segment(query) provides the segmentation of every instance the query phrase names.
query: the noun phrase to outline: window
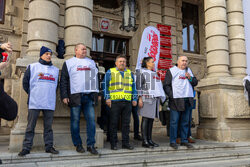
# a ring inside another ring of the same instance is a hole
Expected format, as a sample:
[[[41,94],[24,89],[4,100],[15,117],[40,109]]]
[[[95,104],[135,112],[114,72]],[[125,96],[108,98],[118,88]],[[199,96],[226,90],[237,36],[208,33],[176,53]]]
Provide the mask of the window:
[[[198,6],[196,5],[191,4],[183,2],[182,7],[182,23],[183,27],[182,31],[183,43],[183,50],[187,52],[191,52],[198,53],[200,52],[199,47],[199,27],[198,10]]]
[[[5,0],[0,0],[0,23],[3,24],[4,23],[5,11]]]
[[[111,8],[115,9],[120,7],[121,5],[121,1],[119,0],[94,0],[94,5],[100,5],[101,7],[108,8],[113,9]]]
[[[92,40],[92,51],[103,52],[105,52],[115,54],[117,53],[122,54],[126,54],[126,43],[127,41],[123,39],[118,38],[106,37],[108,36],[102,37],[97,37],[100,35],[93,35]]]
[[[92,41],[92,48],[91,55],[92,59],[96,61],[97,62],[107,70],[110,68],[115,66],[114,62],[116,57],[121,54],[126,55],[127,59],[127,66],[129,66],[128,46],[128,41],[127,39],[111,37],[107,36],[102,36],[102,37],[98,34],[93,34]]]

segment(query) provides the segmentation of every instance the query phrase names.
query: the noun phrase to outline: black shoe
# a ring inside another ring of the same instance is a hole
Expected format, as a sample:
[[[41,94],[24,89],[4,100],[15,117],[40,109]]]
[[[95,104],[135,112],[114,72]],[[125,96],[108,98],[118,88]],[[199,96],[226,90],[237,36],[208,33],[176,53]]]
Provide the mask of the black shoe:
[[[142,147],[149,148],[153,148],[153,146],[152,146],[147,142],[149,141],[143,141],[142,143]]]
[[[97,150],[96,150],[94,146],[88,146],[87,149],[87,151],[94,155],[98,155],[99,154]]]
[[[134,140],[142,141],[143,140],[141,136],[140,135],[136,135],[135,137],[134,135]]]
[[[133,150],[135,148],[131,145],[129,144],[126,144],[122,145],[123,150],[124,149]]]
[[[59,154],[59,150],[58,152],[54,147],[50,147],[50,148],[46,150],[46,153],[57,154]]]
[[[107,137],[107,140],[105,141],[110,142],[110,137]]]
[[[30,153],[30,151],[25,149],[24,149],[20,152],[19,152],[18,156],[21,156],[22,157]]]
[[[84,153],[85,151],[85,150],[82,145],[77,145],[76,147],[76,151],[80,153]]]
[[[148,140],[149,145],[153,146],[154,147],[159,147],[159,144],[155,143],[151,140]]]
[[[152,131],[154,119],[148,119],[148,130],[147,128],[148,132],[147,136],[148,142],[149,144],[154,147],[159,147],[159,145],[153,142],[152,139]]]
[[[111,150],[118,150],[117,145],[111,145]]]
[[[189,149],[193,149],[194,147],[192,144],[188,143],[182,143],[179,145],[184,146],[185,146]]]
[[[0,164],[2,164],[2,160],[0,158]]]
[[[170,147],[171,147],[176,150],[178,150],[178,145],[175,143],[170,143]]]

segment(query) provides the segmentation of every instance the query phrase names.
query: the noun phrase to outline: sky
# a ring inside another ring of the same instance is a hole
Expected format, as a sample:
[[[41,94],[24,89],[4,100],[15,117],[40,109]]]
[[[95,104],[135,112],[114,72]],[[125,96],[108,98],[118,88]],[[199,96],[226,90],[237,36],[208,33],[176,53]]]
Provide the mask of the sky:
[[[243,4],[244,18],[245,34],[246,44],[246,48],[247,64],[247,74],[250,75],[250,0],[243,0]]]

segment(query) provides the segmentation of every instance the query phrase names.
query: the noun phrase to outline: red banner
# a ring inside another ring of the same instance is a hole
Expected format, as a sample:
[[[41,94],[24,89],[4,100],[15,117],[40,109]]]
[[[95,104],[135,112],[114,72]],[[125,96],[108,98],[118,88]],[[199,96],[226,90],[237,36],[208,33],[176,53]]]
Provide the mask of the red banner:
[[[167,69],[171,67],[172,65],[172,60],[164,59],[160,58],[159,60],[158,67],[160,69]]]
[[[164,25],[158,24],[157,23],[157,27],[160,32],[160,34],[167,35],[167,36],[171,36],[171,26]]]
[[[164,81],[167,70],[168,69],[172,67],[172,53],[171,46],[172,48],[171,33],[171,26],[165,25],[157,24],[157,27],[160,32],[161,36],[160,37],[160,46],[161,44],[160,51],[160,56],[158,64],[158,68],[159,70],[157,72],[162,81],[163,79]]]
[[[171,48],[167,48],[161,47],[160,50],[160,57],[162,57],[172,59],[172,55]]]
[[[171,47],[172,45],[171,41],[171,37],[161,36],[160,37],[160,45],[163,46]]]

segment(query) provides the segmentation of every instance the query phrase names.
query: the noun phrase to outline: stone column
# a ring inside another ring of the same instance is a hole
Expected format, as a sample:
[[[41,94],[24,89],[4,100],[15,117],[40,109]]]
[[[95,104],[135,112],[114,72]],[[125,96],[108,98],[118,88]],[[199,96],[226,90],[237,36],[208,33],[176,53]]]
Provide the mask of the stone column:
[[[245,43],[244,24],[244,20],[243,11],[242,0],[227,0],[227,10],[228,20],[229,40],[229,45],[230,65],[230,71],[233,76],[243,78],[246,74],[246,52]]]
[[[205,23],[207,55],[208,76],[200,81],[197,87],[200,92],[199,106],[200,118],[200,124],[197,130],[197,137],[203,139],[221,141],[250,141],[250,109],[248,106],[248,102],[244,99],[243,90],[242,79],[237,77],[233,77],[229,73],[228,67],[230,66],[232,70],[231,71],[234,76],[240,76],[244,73],[242,69],[245,67],[245,63],[242,59],[242,55],[238,55],[238,43],[244,45],[241,40],[245,41],[242,35],[242,25],[236,26],[235,24],[237,20],[234,16],[239,14],[237,13],[232,13],[227,19],[226,11],[238,11],[238,1],[228,1],[228,7],[226,4],[226,0],[204,0],[205,10]],[[230,57],[231,63],[229,60],[229,51],[228,42],[230,45]],[[236,55],[237,52],[237,62],[239,58],[238,65],[235,61]],[[240,54],[245,53],[240,47]],[[229,29],[229,38],[228,35],[228,26],[234,30]],[[235,26],[231,26],[233,22]]]
[[[29,3],[29,15],[28,30],[28,34],[27,41],[29,46],[27,51],[27,55],[30,56],[35,56],[37,57],[39,55],[41,46],[45,46],[50,48],[53,52],[53,54],[56,54],[56,47],[58,40],[58,33],[59,11],[59,0],[30,0]]]
[[[229,58],[228,39],[227,20],[226,5],[226,1],[224,0],[204,0],[205,22],[206,43],[207,61],[208,75],[209,77],[218,76],[229,76]]]
[[[65,10],[65,58],[70,57],[74,55],[74,48],[77,43],[83,43],[86,45],[87,49],[87,56],[90,56],[90,52],[92,45],[92,34],[93,6],[93,0],[66,0]]]

